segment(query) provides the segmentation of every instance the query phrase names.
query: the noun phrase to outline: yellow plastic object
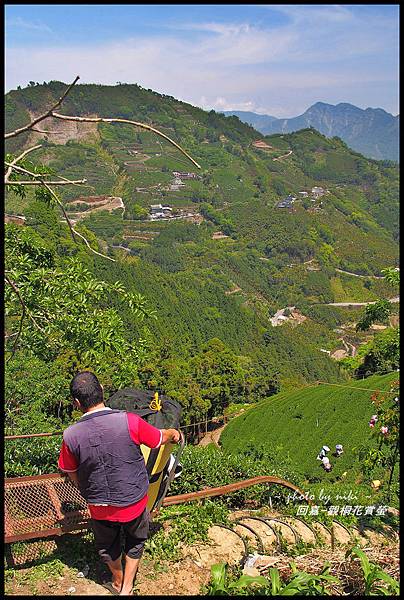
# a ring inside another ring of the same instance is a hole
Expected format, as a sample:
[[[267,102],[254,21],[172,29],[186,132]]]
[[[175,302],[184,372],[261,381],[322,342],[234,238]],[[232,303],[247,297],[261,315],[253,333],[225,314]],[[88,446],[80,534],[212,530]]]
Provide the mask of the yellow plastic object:
[[[152,511],[157,500],[160,487],[162,483],[163,472],[171,454],[179,448],[176,444],[168,443],[156,449],[151,449],[143,445],[140,446],[143,455],[145,460],[150,482],[148,490],[148,499],[147,508]]]
[[[160,411],[162,407],[162,405],[160,401],[159,402],[159,397],[158,392],[155,392],[154,397],[154,399],[150,402],[149,407],[153,410]]]

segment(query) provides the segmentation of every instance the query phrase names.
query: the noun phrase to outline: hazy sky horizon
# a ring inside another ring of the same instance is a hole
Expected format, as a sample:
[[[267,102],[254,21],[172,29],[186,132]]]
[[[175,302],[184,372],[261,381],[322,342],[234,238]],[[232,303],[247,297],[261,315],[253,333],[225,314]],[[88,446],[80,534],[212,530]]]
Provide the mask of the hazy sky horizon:
[[[381,108],[397,116],[399,110],[399,5],[130,5],[5,5],[5,91],[26,86],[29,81],[43,82],[53,80],[70,82],[79,74],[81,83],[96,83],[113,85],[118,82],[135,83],[208,110],[243,110],[285,118],[296,116],[318,101],[334,104],[347,102],[362,108]]]

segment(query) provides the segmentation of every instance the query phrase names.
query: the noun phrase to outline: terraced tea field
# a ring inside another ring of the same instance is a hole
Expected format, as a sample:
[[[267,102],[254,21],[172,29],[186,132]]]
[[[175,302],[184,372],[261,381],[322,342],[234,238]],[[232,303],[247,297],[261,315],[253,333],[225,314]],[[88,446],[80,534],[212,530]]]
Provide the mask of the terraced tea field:
[[[256,407],[231,421],[221,435],[220,442],[225,449],[232,452],[242,451],[248,446],[263,447],[269,451],[274,449],[289,458],[296,469],[309,477],[317,476],[326,481],[358,468],[357,454],[354,448],[364,444],[371,444],[371,438],[368,424],[370,416],[375,412],[371,399],[372,392],[366,390],[389,390],[392,382],[398,379],[398,372],[380,376],[373,376],[366,379],[348,383],[349,387],[341,387],[328,384],[308,386],[292,393],[284,392],[263,401]],[[333,452],[336,444],[344,444],[344,453],[340,458],[329,457],[334,469],[331,473],[325,473],[316,459],[317,453],[325,443]]]

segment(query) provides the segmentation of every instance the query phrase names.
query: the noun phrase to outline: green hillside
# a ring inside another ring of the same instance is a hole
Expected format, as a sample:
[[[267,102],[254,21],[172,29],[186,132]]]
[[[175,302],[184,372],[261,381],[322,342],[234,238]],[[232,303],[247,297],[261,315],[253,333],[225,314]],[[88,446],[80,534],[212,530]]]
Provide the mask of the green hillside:
[[[230,422],[222,433],[220,440],[225,450],[233,453],[244,452],[252,447],[261,447],[270,454],[275,452],[291,461],[291,466],[311,481],[315,481],[317,477],[325,481],[340,476],[346,471],[355,473],[357,458],[354,448],[364,444],[371,444],[370,439],[369,419],[375,411],[371,399],[372,392],[359,388],[366,388],[376,390],[389,390],[391,383],[397,379],[397,373],[392,373],[382,376],[374,376],[354,382],[349,382],[349,387],[336,387],[329,385],[308,386],[292,393],[281,393],[271,397]],[[330,455],[333,471],[329,474],[324,472],[315,457],[323,445],[328,445],[332,453],[336,444],[344,444],[344,454],[337,459]]]
[[[44,148],[30,155],[32,162],[43,162],[67,178],[88,178],[87,186],[65,186],[59,191],[67,212],[87,236],[96,235],[100,249],[116,259],[115,263],[91,256],[82,258],[95,276],[110,282],[120,280],[132,291],[142,293],[150,309],[155,310],[157,319],[147,322],[153,346],[164,345],[176,359],[180,356],[188,363],[212,338],[219,338],[246,363],[255,363],[277,383],[279,390],[323,379],[341,382],[345,377],[337,363],[319,349],[343,349],[339,326],[358,321],[360,309],[336,308],[322,304],[343,301],[363,302],[396,295],[396,290],[375,275],[398,260],[398,166],[365,158],[349,149],[339,138],[328,139],[312,129],[265,138],[237,118],[206,111],[135,85],[100,86],[87,84],[74,86],[60,109],[61,114],[125,118],[142,121],[157,128],[180,144],[202,166],[200,171],[167,142],[149,132],[123,124],[73,124],[57,120],[44,123],[44,130],[55,133],[28,133],[7,142],[6,149],[12,153],[40,141]],[[67,87],[61,82],[54,81],[9,92],[5,98],[7,131],[20,126],[55,102]],[[24,199],[11,192],[6,197],[6,213],[26,215],[26,226],[42,227],[44,243],[52,246],[61,263],[76,251],[55,232],[49,234],[49,220],[33,197],[32,186]],[[307,319],[272,328],[269,320],[276,311],[294,305]],[[124,208],[94,210],[86,199],[96,196],[116,196],[122,199]],[[148,217],[151,204],[169,205],[177,219],[151,221]],[[143,329],[123,310],[126,330],[133,340],[144,334]],[[325,192],[319,199],[302,197],[298,192],[321,186]],[[173,171],[195,172],[196,178],[186,179],[176,186]],[[297,197],[291,209],[276,206],[290,193]],[[355,344],[364,342],[350,327],[345,340]],[[337,268],[364,276],[341,274]],[[257,146],[255,141],[265,139],[266,147]],[[157,382],[152,376],[146,383]]]

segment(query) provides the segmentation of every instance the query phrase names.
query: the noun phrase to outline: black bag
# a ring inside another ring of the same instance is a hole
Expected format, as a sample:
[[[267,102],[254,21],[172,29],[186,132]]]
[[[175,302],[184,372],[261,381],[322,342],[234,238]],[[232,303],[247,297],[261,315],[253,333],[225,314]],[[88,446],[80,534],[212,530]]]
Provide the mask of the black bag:
[[[163,395],[157,395],[153,392],[132,388],[124,388],[113,394],[106,403],[110,408],[131,412],[136,414],[155,427],[161,429],[179,428],[180,417],[182,409],[179,403]],[[183,447],[183,443],[176,449],[176,456],[170,455],[174,448],[174,444],[168,444],[168,448],[164,446],[153,449],[141,445],[142,452],[145,460],[147,473],[149,478],[148,501],[147,507],[151,511],[159,508],[167,493],[173,478],[181,473],[182,467],[178,463]]]
[[[182,408],[180,404],[174,400],[164,395],[158,395],[157,400],[155,397],[155,392],[142,390],[135,388],[126,387],[113,394],[106,403],[109,407],[134,413],[138,415],[149,423],[155,427],[160,429],[179,428],[180,419]],[[158,404],[161,406],[158,411]]]

